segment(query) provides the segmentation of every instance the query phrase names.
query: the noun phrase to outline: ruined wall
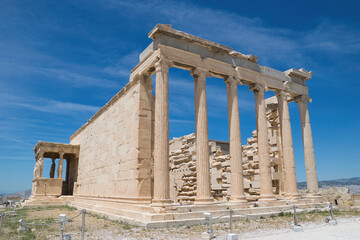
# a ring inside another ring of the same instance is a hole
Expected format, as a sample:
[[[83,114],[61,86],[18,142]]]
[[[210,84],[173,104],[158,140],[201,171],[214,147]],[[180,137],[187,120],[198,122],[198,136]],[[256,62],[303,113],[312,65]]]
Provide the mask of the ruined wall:
[[[196,196],[196,153],[195,134],[191,134],[179,138],[175,138],[170,141],[170,177],[171,181],[170,183],[171,199],[176,202],[190,203],[194,201]],[[228,199],[231,192],[230,185],[230,165],[229,146],[228,142],[211,140],[209,142],[211,184],[212,196],[218,201]],[[277,146],[281,146],[280,129],[276,98],[266,99],[268,124],[269,150],[271,162],[273,183],[273,192],[278,195],[282,193],[283,171],[282,156],[281,149]],[[242,156],[244,180],[245,195],[248,201],[254,201],[259,198],[260,188],[259,163],[257,153],[257,136],[256,130],[252,132],[252,137],[247,139],[247,144],[242,146],[243,152]]]
[[[151,169],[150,165],[151,157],[151,103],[153,100],[151,93],[151,82],[143,79],[137,79],[126,86],[82,127],[71,138],[71,144],[80,144],[79,165],[77,182],[76,187],[76,196],[110,198],[138,201],[150,201],[151,197]]]

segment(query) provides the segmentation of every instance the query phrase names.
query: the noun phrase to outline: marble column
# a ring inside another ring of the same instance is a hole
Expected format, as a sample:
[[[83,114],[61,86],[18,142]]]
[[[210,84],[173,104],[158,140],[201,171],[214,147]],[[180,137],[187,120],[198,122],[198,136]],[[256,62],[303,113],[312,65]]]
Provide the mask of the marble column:
[[[196,161],[197,183],[197,195],[195,200],[195,204],[211,204],[213,201],[211,194],[209,151],[208,128],[207,109],[206,84],[206,78],[208,74],[208,70],[204,69],[196,68],[191,73],[194,78],[195,90],[195,111],[196,133]]]
[[[63,173],[63,169],[64,157],[63,158],[64,154],[65,153],[60,153],[60,159],[58,164],[57,173],[57,178],[62,178]]]
[[[54,178],[56,166],[55,162],[56,158],[52,158],[52,164],[51,164],[49,176],[50,178]]]
[[[279,109],[280,124],[282,141],[282,146],[284,162],[285,186],[285,197],[288,199],[298,199],[300,195],[297,190],[297,183],[296,178],[295,163],[293,145],[291,128],[289,112],[288,105],[287,97],[287,93],[282,90],[278,90],[276,93]]]
[[[268,133],[267,123],[265,102],[264,95],[264,86],[259,84],[255,84],[251,89],[253,90],[255,97],[256,124],[257,129],[258,147],[259,168],[260,172],[260,196],[259,201],[271,201],[276,199],[273,194],[272,185],[272,180],[271,171],[269,150]]]
[[[226,82],[227,92],[228,115],[229,129],[229,136],[230,158],[230,170],[231,172],[230,177],[231,185],[230,183],[231,191],[230,201],[238,203],[248,203],[244,195],[243,169],[242,164],[242,154],[241,135],[240,130],[239,107],[237,91],[237,81],[233,77],[229,76],[225,81]]]
[[[309,116],[308,106],[307,102],[311,99],[307,96],[302,96],[296,100],[298,104],[300,115],[304,151],[304,156],[306,171],[307,183],[308,193],[307,197],[320,197],[320,194],[318,192],[318,182],[316,168],[315,158],[314,151],[312,134]]]
[[[168,89],[169,80],[168,77],[169,69],[172,63],[162,58],[155,65],[156,72],[155,93],[155,116],[154,137],[155,135],[154,144],[154,194],[152,202],[152,206],[163,206],[171,204],[170,195],[169,165],[169,112]]]
[[[278,119],[278,126],[276,132],[276,137],[278,148],[279,157],[280,161],[280,165],[279,168],[281,168],[282,178],[281,177],[280,189],[279,193],[284,196],[285,194],[285,176],[284,163],[283,152],[281,134],[280,119]],[[277,114],[279,117],[279,109],[277,109]]]

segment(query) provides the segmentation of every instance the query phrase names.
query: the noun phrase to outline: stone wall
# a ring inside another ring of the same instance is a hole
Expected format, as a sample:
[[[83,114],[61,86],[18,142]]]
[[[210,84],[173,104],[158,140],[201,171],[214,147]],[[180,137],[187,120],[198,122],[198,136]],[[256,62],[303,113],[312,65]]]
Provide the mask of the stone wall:
[[[194,202],[196,195],[196,153],[195,134],[190,134],[179,138],[175,138],[170,141],[170,146],[169,150],[170,154],[170,183],[171,199],[176,202],[189,203]],[[209,148],[212,196],[218,201],[229,199],[230,191],[230,167],[229,144],[223,141],[209,140]],[[282,157],[278,147],[281,144],[280,139],[279,121],[276,98],[266,99],[268,124],[269,150],[271,162],[274,194],[279,195],[282,191],[283,174],[282,173]],[[259,164],[257,153],[257,136],[256,130],[252,132],[252,137],[247,139],[247,144],[242,146],[243,154],[243,168],[245,195],[248,201],[254,201],[258,199],[260,192],[260,187]]]
[[[152,113],[151,108],[153,97],[151,94],[151,81],[144,79],[137,79],[126,86],[116,95],[97,113],[81,128],[71,137],[71,144],[79,144],[80,146],[78,177],[76,185],[76,196],[81,197],[98,197],[120,199],[134,201],[151,201],[151,133],[152,129],[151,124]]]

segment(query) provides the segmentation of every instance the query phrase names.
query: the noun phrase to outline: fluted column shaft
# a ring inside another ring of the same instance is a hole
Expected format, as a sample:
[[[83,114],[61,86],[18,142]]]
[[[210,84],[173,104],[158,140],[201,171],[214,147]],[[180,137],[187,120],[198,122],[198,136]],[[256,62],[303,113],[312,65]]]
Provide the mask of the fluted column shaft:
[[[231,172],[230,176],[231,184],[231,191],[230,202],[241,202],[248,203],[244,195],[243,171],[242,160],[242,155],[241,134],[240,130],[239,107],[237,91],[237,82],[234,78],[230,76],[225,80],[227,89],[228,116],[229,126],[229,136],[230,158],[230,168]]]
[[[209,150],[208,129],[207,108],[206,85],[206,78],[208,71],[204,69],[195,68],[192,72],[194,78],[195,102],[195,111],[196,133],[196,161],[197,183],[197,195],[195,200],[195,204],[204,204],[213,202],[213,199],[211,195],[210,174]]]
[[[316,167],[314,151],[312,134],[309,116],[308,103],[306,103],[310,100],[307,96],[303,96],[297,101],[298,105],[300,114],[301,125],[302,129],[302,133],[304,152],[304,157],[306,170],[307,184],[308,192],[310,196],[312,195],[319,196],[318,191],[318,183]]]
[[[278,101],[280,119],[280,123],[282,140],[283,156],[284,160],[285,188],[285,197],[289,199],[298,199],[299,195],[297,189],[296,173],[295,168],[295,163],[293,145],[292,135],[291,128],[290,119],[288,106],[287,95],[283,90],[278,90],[276,94]]]
[[[284,163],[283,152],[282,143],[281,134],[280,119],[278,127],[279,126],[276,131],[277,140],[278,150],[280,162],[281,163],[279,167],[281,168],[282,177],[281,180],[280,189],[280,193],[281,195],[285,195],[285,176]],[[277,108],[277,112],[279,115],[279,112]]]
[[[275,200],[273,193],[272,188],[272,182],[271,171],[269,150],[268,133],[267,124],[265,103],[264,94],[264,87],[259,84],[255,84],[252,89],[254,91],[255,99],[256,122],[258,143],[259,171],[260,169],[260,196],[259,200],[264,201]]]
[[[155,136],[154,143],[154,190],[153,205],[162,205],[171,203],[170,196],[169,166],[169,113],[168,90],[168,74],[171,63],[161,58],[155,65],[156,70],[155,97],[155,121],[154,132]]]

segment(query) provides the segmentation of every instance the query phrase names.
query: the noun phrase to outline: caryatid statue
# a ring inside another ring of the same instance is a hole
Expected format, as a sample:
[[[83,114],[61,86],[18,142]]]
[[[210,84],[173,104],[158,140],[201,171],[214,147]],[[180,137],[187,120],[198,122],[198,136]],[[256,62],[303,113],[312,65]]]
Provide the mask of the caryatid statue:
[[[56,169],[55,162],[55,158],[52,158],[52,164],[50,169],[50,173],[49,174],[50,178],[54,178],[55,172],[55,167]]]
[[[34,167],[34,173],[33,171],[34,177],[34,179],[41,178],[42,176],[43,168],[44,160],[43,156],[42,156],[38,158]]]
[[[64,160],[63,155],[65,154],[61,153],[60,154],[60,159],[58,165],[57,172],[57,176],[58,178],[62,178],[63,170],[63,164]]]

